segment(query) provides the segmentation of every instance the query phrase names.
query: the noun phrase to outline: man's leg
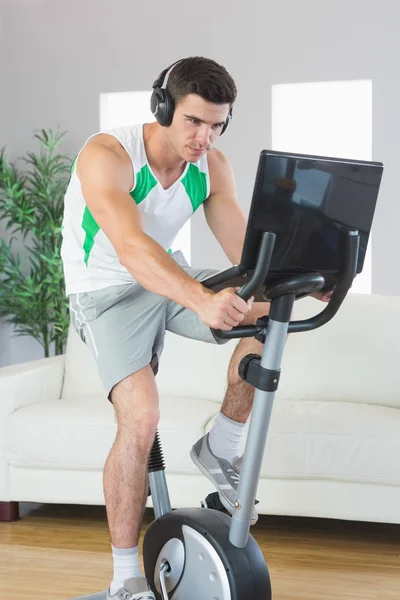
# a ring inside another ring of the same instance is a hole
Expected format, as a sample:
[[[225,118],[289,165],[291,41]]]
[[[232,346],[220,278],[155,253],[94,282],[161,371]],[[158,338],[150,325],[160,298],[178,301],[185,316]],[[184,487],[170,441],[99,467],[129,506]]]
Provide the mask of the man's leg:
[[[153,371],[149,365],[119,382],[112,390],[111,399],[115,408],[118,424],[117,436],[104,468],[104,490],[108,522],[113,549],[114,565],[114,575],[110,590],[111,597],[123,586],[125,580],[134,577],[142,577],[138,553],[138,540],[148,491],[147,476],[148,457],[156,434],[159,418],[158,396]]]
[[[254,338],[243,338],[236,347],[229,364],[228,373],[228,386],[221,409],[209,434],[200,439],[193,447],[191,453],[192,459],[199,468],[217,487],[221,501],[229,512],[233,512],[238,484],[241,462],[239,457],[241,441],[244,434],[245,425],[252,409],[255,388],[241,379],[238,371],[240,362],[244,356],[250,353],[262,354],[263,345]],[[268,315],[270,306],[268,303],[254,303],[252,309],[241,324],[254,324],[258,318]],[[257,513],[254,508],[251,520],[252,525],[257,521]]]
[[[255,390],[255,388],[240,378],[239,373],[239,365],[242,359],[248,354],[262,354],[263,348],[263,344],[254,338],[242,338],[236,347],[234,352],[231,358],[228,370],[228,385],[221,410],[222,414],[228,418],[238,423],[242,424],[246,423],[251,412],[252,408]],[[244,324],[255,324],[256,320],[263,316],[267,316],[269,313],[270,303],[255,303],[249,313],[244,320]]]
[[[147,583],[141,572],[138,553],[138,537],[148,490],[147,477],[148,457],[155,437],[159,416],[158,396],[154,375],[157,365],[157,359],[161,357],[165,332],[166,298],[147,291],[138,284],[118,285],[70,297],[72,324],[91,351],[96,363],[99,375],[108,398],[112,401],[116,414],[118,425],[117,435],[103,471],[104,493],[113,554],[114,576],[107,599],[136,594],[145,600],[154,600],[154,594],[148,591]]]
[[[228,370],[228,385],[222,406],[221,411],[225,416],[237,422],[244,424],[246,423],[251,412],[254,398],[255,388],[239,377],[239,365],[242,359],[248,354],[262,354],[263,344],[259,342],[254,338],[243,338],[237,346],[232,356]]]
[[[245,426],[252,409],[255,391],[254,387],[239,377],[239,365],[243,357],[249,354],[261,354],[263,345],[253,338],[244,338],[238,344],[231,358],[228,371],[228,386],[221,409],[209,434],[209,442],[210,448],[215,455],[232,463],[239,457],[241,444],[245,431]]]

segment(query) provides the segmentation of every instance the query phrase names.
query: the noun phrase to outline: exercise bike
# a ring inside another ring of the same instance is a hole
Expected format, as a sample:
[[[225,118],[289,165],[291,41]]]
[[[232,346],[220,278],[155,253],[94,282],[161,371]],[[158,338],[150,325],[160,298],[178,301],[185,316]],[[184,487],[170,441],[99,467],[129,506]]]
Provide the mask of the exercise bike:
[[[239,369],[240,377],[256,389],[245,449],[234,514],[230,516],[221,510],[217,492],[210,494],[202,506],[172,510],[166,481],[164,460],[158,431],[151,453],[149,463],[149,482],[155,517],[145,533],[143,555],[146,579],[158,600],[269,600],[273,597],[267,563],[250,530],[250,518],[257,491],[275,393],[278,388],[281,370],[281,362],[288,334],[306,332],[323,326],[336,315],[356,276],[362,269],[383,170],[381,163],[342,160],[296,154],[261,151],[241,263],[206,280],[203,285],[218,291],[224,287],[239,286],[239,296],[246,300],[254,295],[256,301],[270,302],[269,315],[259,319],[255,325],[239,326],[227,332],[214,331],[214,335],[227,339],[254,337],[263,343],[263,355],[248,355],[241,362]],[[291,321],[294,303],[304,297],[325,289],[333,289],[330,301],[320,313],[310,319]],[[84,598],[100,600],[104,595],[96,594]]]

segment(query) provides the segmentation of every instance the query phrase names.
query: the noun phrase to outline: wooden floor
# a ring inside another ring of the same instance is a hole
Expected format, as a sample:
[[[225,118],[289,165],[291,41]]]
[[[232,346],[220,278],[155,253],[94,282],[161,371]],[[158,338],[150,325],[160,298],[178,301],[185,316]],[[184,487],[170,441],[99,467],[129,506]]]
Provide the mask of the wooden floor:
[[[263,517],[252,532],[262,549],[270,570],[274,600],[400,600],[400,526],[393,526],[296,519],[272,518]],[[22,520],[12,523],[0,523],[0,598],[6,600],[61,600],[106,589],[109,584],[112,572],[111,552],[104,507],[96,507],[21,505]],[[150,512],[144,521],[149,523],[152,517]]]

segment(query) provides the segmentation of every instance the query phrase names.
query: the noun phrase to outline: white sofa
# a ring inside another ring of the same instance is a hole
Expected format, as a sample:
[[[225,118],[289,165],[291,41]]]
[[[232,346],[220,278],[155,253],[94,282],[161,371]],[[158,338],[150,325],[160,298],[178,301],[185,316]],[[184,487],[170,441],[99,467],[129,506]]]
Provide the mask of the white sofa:
[[[293,515],[395,523],[400,523],[400,298],[349,294],[337,316],[327,325],[315,331],[290,335],[285,351],[280,386],[277,393],[257,497],[260,514]],[[65,355],[0,369],[0,502],[27,501],[46,503],[103,504],[102,469],[116,433],[116,425],[112,405],[106,400],[90,352],[71,329]],[[193,443],[210,428],[224,395],[228,363],[236,342],[217,347],[167,334],[165,349],[157,378],[161,405],[160,434],[167,466],[167,478],[173,507],[197,506],[213,488],[205,477],[198,472],[188,456]],[[324,308],[320,302],[308,298],[296,303],[295,314],[299,317],[310,316]]]

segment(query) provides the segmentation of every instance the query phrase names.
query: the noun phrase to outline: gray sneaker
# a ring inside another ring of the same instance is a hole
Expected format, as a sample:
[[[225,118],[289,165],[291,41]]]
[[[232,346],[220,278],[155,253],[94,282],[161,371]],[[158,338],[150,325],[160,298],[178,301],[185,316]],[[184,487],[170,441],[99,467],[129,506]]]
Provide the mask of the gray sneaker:
[[[226,459],[219,458],[212,453],[209,444],[209,434],[206,434],[193,446],[190,455],[194,463],[199,469],[213,484],[217,489],[220,500],[228,512],[233,514],[235,508],[240,472],[242,461],[242,456],[235,459],[231,465]],[[252,513],[250,522],[253,526],[258,520],[257,512],[254,506]]]
[[[143,577],[139,577],[137,578],[130,578],[125,580],[123,588],[121,588],[113,595],[110,594],[110,588],[107,593],[106,600],[155,600],[155,596],[151,590],[150,592],[147,580]]]

